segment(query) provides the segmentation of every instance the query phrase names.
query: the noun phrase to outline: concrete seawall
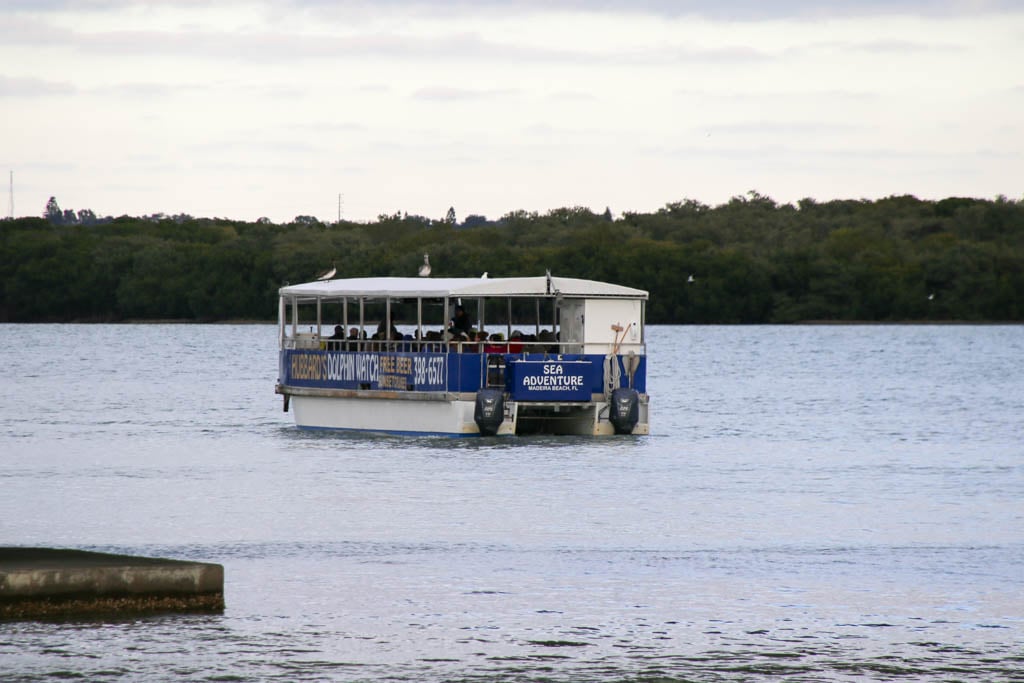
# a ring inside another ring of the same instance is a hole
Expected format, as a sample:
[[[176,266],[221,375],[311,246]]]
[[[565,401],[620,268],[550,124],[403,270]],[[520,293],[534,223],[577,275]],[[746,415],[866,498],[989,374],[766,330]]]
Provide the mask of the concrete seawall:
[[[223,589],[224,571],[222,565],[157,558],[138,557],[67,549],[2,547],[0,551],[0,619],[51,618],[130,615],[142,612],[221,611],[224,607]]]

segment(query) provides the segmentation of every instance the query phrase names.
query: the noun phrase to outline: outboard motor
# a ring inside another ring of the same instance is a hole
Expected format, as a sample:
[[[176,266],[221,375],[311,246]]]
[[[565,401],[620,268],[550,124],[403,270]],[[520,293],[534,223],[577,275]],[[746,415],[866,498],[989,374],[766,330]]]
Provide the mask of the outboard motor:
[[[494,388],[485,388],[478,391],[475,399],[474,420],[483,436],[495,436],[504,420],[504,394],[502,389]]]
[[[615,430],[615,434],[631,434],[639,419],[639,395],[636,389],[621,387],[613,390],[611,397],[609,419]]]

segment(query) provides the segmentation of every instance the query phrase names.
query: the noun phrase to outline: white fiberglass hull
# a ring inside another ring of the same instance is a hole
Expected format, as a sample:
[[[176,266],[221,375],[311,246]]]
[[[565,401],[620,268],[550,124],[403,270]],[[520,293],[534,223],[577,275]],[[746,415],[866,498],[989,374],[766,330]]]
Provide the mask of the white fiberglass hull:
[[[347,430],[396,433],[456,435],[473,435],[480,433],[473,419],[474,402],[466,400],[440,401],[434,400],[424,401],[303,396],[293,396],[290,401],[297,426],[305,428]]]
[[[475,401],[462,399],[442,400],[419,400],[375,398],[306,396],[292,395],[289,402],[298,427],[310,429],[345,430],[426,435],[477,436],[480,431],[474,420]],[[518,404],[513,402],[506,404],[505,419],[498,431],[498,435],[537,433],[586,435],[614,435],[614,428],[607,419],[606,403],[598,402],[575,405],[558,405]],[[641,419],[632,432],[636,435],[649,434],[646,400],[641,408]]]

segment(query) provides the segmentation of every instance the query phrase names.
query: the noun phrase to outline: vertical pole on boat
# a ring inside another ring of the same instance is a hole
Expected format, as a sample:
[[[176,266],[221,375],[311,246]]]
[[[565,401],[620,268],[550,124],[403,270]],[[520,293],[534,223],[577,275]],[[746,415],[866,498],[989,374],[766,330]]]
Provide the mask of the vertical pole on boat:
[[[445,351],[447,351],[447,339],[446,334],[449,328],[449,320],[445,320],[444,318],[448,318],[452,313],[449,308],[450,304],[450,300],[448,296],[445,296],[443,304],[444,308],[442,324],[442,338],[445,342]]]
[[[422,313],[422,297],[417,297],[417,334],[418,346],[417,350],[422,351],[423,349]]]
[[[536,316],[535,317],[535,335],[539,336],[540,332],[541,319],[540,304],[540,300],[538,297],[535,301]]]
[[[322,299],[319,297],[317,297],[316,302],[316,324],[317,340],[322,339]]]
[[[365,336],[364,326],[365,322],[364,315],[364,297],[359,297],[359,334],[360,342],[358,346],[359,350],[363,350],[363,343],[362,341]]]
[[[512,298],[508,296],[507,301],[507,328],[505,338],[506,342],[511,338],[512,328]]]
[[[559,318],[561,299],[561,295],[558,293],[552,301],[552,333],[557,339]]]
[[[292,309],[292,337],[294,340],[297,336],[298,322],[298,302],[296,297],[292,297],[290,301]]]
[[[343,297],[342,300],[342,323],[344,330],[346,337],[348,333],[348,318],[347,297]]]
[[[442,319],[442,352],[446,354],[450,351],[447,332],[448,328],[448,320]],[[445,295],[443,304],[444,306],[443,318],[447,317],[451,314],[449,309],[450,301],[449,297]],[[444,385],[447,392],[448,385],[448,378],[450,371],[450,363],[446,360],[444,364],[445,372]]]
[[[386,296],[385,303],[385,325],[384,338],[385,342],[382,348],[386,351],[389,350],[392,343],[391,324],[391,300],[390,296]]]
[[[645,337],[646,321],[646,301],[642,300],[640,301],[641,308],[640,333],[640,343],[645,345],[646,341]]]
[[[485,330],[485,299],[481,297],[478,301],[479,323],[479,330],[481,331]]]
[[[285,298],[279,295],[278,326],[279,346],[280,350],[284,348],[286,309]]]

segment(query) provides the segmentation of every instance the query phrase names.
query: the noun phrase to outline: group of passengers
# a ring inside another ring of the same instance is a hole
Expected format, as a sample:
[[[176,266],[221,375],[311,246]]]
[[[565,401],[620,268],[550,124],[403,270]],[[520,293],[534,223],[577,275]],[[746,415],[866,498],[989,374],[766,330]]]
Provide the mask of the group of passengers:
[[[389,332],[385,321],[380,322],[375,333],[368,338],[365,331],[361,333],[358,327],[351,327],[347,336],[342,325],[335,326],[333,335],[327,337],[326,348],[330,350],[350,350],[379,351],[386,350],[409,351],[419,350],[438,351],[447,350],[451,352],[498,354],[511,353],[522,353],[524,349],[529,350],[557,352],[557,335],[549,330],[543,330],[537,335],[527,335],[518,330],[512,331],[507,343],[501,333],[490,334],[482,330],[475,330],[463,307],[456,306],[454,316],[446,330],[425,332],[421,340],[418,335],[402,334],[392,322]],[[536,345],[537,341],[544,344],[543,346]],[[401,343],[393,345],[388,341]]]

